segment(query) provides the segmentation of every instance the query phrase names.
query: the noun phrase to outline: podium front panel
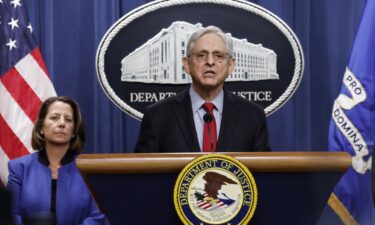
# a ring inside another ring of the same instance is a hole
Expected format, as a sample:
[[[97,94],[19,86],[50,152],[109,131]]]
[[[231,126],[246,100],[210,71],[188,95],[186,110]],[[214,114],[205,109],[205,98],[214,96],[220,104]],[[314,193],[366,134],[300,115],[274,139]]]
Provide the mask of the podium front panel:
[[[172,225],[181,224],[174,208],[173,199],[173,188],[178,175],[176,172],[172,174],[115,174],[109,175],[105,174],[89,175],[88,178],[104,212],[108,217],[112,225],[133,224],[143,224],[141,225],[155,224]],[[340,174],[334,173],[253,173],[258,189],[258,201],[256,210],[250,224],[265,225],[263,224],[315,225],[326,203],[323,199],[328,200],[329,196],[335,185],[340,177]]]
[[[179,173],[186,164],[198,155],[167,155],[160,154],[156,155],[147,155],[145,159],[143,155],[130,154],[124,155],[97,156],[84,156],[77,163],[99,206],[109,219],[112,225],[135,224],[145,225],[152,224],[174,225],[181,224],[174,207],[173,198],[173,189]],[[334,187],[350,164],[351,160],[350,156],[343,154],[328,154],[322,153],[318,158],[316,154],[308,154],[304,153],[300,154],[286,153],[288,160],[273,153],[253,153],[243,155],[242,160],[251,171],[256,181],[258,192],[258,201],[256,210],[250,224],[259,225],[272,224],[305,225],[315,225],[319,218],[325,206]],[[319,161],[316,169],[310,162]],[[160,163],[152,165],[156,160]],[[169,159],[173,158],[173,164]],[[241,161],[241,157],[236,158]]]

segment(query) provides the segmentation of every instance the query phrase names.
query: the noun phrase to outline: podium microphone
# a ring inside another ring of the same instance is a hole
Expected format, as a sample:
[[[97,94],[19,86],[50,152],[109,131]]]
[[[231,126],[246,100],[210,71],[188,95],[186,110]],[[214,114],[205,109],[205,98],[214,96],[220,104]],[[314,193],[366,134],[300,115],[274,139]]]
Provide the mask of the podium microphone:
[[[213,152],[214,151],[213,147],[214,149],[213,144],[214,146],[212,134],[209,124],[213,119],[213,116],[211,114],[207,113],[203,116],[204,123],[205,122],[207,124],[208,130],[210,141],[210,152]]]

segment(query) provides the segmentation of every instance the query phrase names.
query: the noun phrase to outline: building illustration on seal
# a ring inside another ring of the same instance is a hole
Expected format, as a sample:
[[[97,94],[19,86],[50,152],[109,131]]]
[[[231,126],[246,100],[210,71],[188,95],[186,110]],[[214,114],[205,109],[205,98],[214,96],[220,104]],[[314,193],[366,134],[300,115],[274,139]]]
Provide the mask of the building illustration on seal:
[[[191,83],[191,77],[184,71],[181,58],[186,56],[186,46],[191,34],[197,30],[202,28],[202,24],[198,23],[194,25],[184,21],[174,21],[168,28],[164,28],[158,33],[141,46],[136,49],[121,60],[121,81],[126,82],[131,82],[169,84],[186,84]],[[247,81],[270,80],[280,79],[276,68],[277,62],[277,55],[273,50],[265,48],[260,44],[254,44],[249,42],[245,39],[238,39],[232,36],[233,42],[233,56],[236,60],[235,70],[230,74],[226,80],[227,82],[234,81]]]

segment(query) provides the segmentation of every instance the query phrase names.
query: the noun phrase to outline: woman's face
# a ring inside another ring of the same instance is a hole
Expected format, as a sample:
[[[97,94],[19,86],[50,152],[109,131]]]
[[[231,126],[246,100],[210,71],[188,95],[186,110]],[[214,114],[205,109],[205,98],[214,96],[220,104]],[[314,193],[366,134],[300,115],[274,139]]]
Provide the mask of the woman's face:
[[[42,131],[44,135],[46,146],[51,145],[59,146],[64,145],[69,145],[71,139],[73,135],[75,125],[74,122],[74,118],[73,111],[70,105],[66,103],[60,101],[56,101],[49,106],[48,112],[45,119],[42,127]]]

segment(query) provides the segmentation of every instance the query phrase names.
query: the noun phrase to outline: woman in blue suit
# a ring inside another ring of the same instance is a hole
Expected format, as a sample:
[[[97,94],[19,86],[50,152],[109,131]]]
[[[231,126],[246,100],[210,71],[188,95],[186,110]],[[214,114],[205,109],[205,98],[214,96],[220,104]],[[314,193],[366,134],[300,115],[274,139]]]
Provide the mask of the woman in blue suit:
[[[106,224],[106,218],[98,209],[95,202],[90,194],[76,166],[76,157],[84,145],[85,139],[85,134],[80,111],[78,106],[74,101],[67,97],[51,97],[42,104],[38,117],[33,129],[32,138],[32,148],[38,151],[29,155],[10,161],[8,165],[9,169],[8,187],[13,193],[13,212],[16,224],[24,224],[26,219],[32,218],[41,215],[51,215],[55,224],[62,225],[95,224]]]

